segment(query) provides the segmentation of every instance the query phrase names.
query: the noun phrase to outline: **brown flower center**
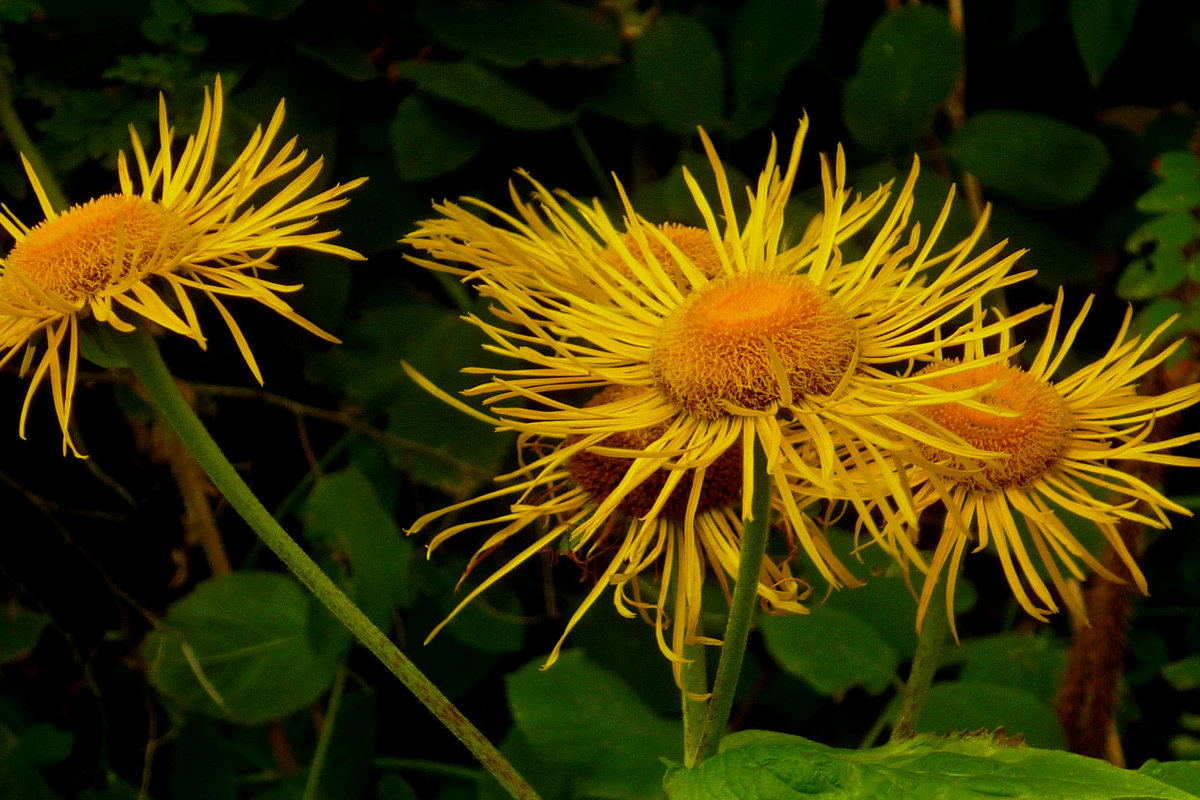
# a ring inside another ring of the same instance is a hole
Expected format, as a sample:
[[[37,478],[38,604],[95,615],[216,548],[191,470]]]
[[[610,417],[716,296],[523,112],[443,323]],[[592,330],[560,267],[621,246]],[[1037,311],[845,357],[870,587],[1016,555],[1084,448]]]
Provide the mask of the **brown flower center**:
[[[633,462],[632,458],[607,456],[581,450],[569,458],[566,467],[573,480],[599,502],[607,498],[623,479]],[[740,502],[742,488],[742,455],[739,443],[730,448],[706,469],[699,500],[698,511]],[[664,469],[659,469],[622,499],[618,506],[621,512],[631,517],[642,517],[654,507],[670,473]],[[668,427],[664,423],[659,425],[612,434],[601,442],[602,447],[635,450],[644,449],[661,437]],[[666,501],[660,514],[663,518],[678,521],[685,519],[693,475],[685,474]],[[585,405],[592,407],[627,398],[647,390],[640,387],[612,386],[603,390]],[[579,437],[568,437],[568,443],[578,441]]]
[[[656,385],[668,398],[695,416],[710,419],[729,413],[728,405],[761,411],[785,399],[785,385],[793,397],[832,394],[851,367],[858,343],[853,320],[831,295],[802,276],[772,273],[746,273],[719,278],[693,292],[665,319],[660,336],[651,351],[650,366]]]
[[[1008,364],[991,364],[956,374],[933,377],[927,382],[933,386],[948,390],[963,389],[998,381],[998,385],[978,396],[976,401],[1017,414],[1009,416],[969,407],[957,402],[932,406],[923,411],[926,417],[963,438],[966,442],[979,449],[1007,455],[984,466],[979,478],[959,478],[958,482],[977,488],[1024,487],[1036,482],[1052,467],[1064,449],[1072,424],[1071,413],[1064,399],[1051,385],[1034,377],[1022,369]],[[947,461],[956,468],[966,468],[971,465],[932,447],[925,447],[925,455],[933,460]],[[922,372],[932,372],[956,361],[928,365]]]
[[[75,303],[123,280],[152,272],[164,262],[175,257],[186,244],[190,234],[189,226],[182,218],[158,203],[138,197],[115,194],[93,199],[31,229],[26,238],[16,244],[5,259],[6,273],[0,280],[0,298],[31,300],[31,290],[23,284],[21,278],[47,294]]]

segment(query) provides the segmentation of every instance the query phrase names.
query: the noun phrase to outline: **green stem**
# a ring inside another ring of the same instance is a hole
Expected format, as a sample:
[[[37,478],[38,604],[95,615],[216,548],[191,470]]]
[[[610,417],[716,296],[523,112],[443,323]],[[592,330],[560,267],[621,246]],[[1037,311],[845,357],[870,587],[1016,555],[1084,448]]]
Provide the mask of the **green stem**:
[[[283,529],[256,497],[234,469],[180,392],[161,357],[153,337],[141,327],[132,334],[120,334],[100,325],[105,345],[128,363],[160,411],[187,445],[214,484],[267,545],[357,639],[366,647],[450,730],[513,797],[522,800],[536,800],[539,796],[499,752],[416,667],[395,645],[321,570],[305,552]]]
[[[939,586],[932,592],[918,640],[917,647],[907,680],[905,684],[897,717],[889,740],[895,742],[913,737],[916,733],[916,727],[930,691],[935,673],[942,661],[943,649],[949,637],[950,630],[943,587]]]
[[[347,675],[345,663],[339,665],[331,691],[330,697],[310,767],[302,800],[316,800],[319,792],[322,769],[327,756],[343,694]]]
[[[611,175],[605,171],[600,161],[575,118],[571,118],[568,122],[568,128],[577,147],[586,164],[607,200],[615,204],[619,204],[619,198],[613,188]]]
[[[701,737],[708,704],[706,700],[696,700],[691,696],[702,696],[708,693],[706,654],[704,645],[697,643],[689,644],[685,642],[682,655],[690,661],[682,666],[682,714],[684,730],[684,765],[688,768],[693,767],[698,756]],[[703,634],[701,619],[696,632],[698,636]]]
[[[11,76],[1,63],[0,65],[0,127],[12,143],[14,148],[28,160],[38,178],[49,202],[56,211],[65,211],[69,206],[64,194],[19,117],[14,107],[11,89]]]
[[[711,699],[693,763],[697,763],[716,754],[731,712],[749,633],[769,528],[771,477],[761,445],[756,441],[753,458],[753,494],[751,504],[752,519],[744,521],[739,566]]]

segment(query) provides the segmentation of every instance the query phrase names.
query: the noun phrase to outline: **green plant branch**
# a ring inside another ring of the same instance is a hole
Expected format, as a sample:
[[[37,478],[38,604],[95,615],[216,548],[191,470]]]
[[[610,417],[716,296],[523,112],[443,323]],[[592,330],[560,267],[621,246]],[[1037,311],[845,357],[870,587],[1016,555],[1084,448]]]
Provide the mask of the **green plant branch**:
[[[18,153],[23,154],[37,175],[48,200],[54,209],[61,212],[69,207],[66,197],[28,133],[14,107],[12,93],[11,75],[5,65],[0,60],[0,127]]]
[[[738,572],[708,711],[695,753],[687,759],[695,765],[715,754],[729,719],[748,638],[770,523],[771,478],[761,444],[756,441],[753,456],[753,493],[751,503],[752,519],[744,521]]]
[[[901,698],[901,702],[889,741],[894,742],[912,738],[917,732],[916,727],[928,697],[936,671],[942,662],[944,649],[950,632],[944,588],[938,585],[931,594],[930,602],[922,624],[913,661]]]
[[[150,333],[141,327],[131,334],[121,334],[99,325],[101,339],[109,351],[121,358],[130,367],[160,411],[193,453],[213,483],[266,544],[355,637],[366,647],[435,715],[511,796],[520,800],[536,800],[539,796],[499,752],[416,667],[377,626],[372,623],[283,529],[261,503],[234,469],[183,396],[169,372]]]

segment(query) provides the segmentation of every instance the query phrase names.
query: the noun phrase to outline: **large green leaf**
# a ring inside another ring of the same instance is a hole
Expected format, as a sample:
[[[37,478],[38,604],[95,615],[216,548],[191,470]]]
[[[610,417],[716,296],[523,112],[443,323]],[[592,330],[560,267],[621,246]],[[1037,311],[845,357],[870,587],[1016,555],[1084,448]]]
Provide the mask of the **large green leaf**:
[[[734,102],[731,124],[733,136],[741,136],[764,125],[774,114],[781,90],[788,75],[804,58],[819,39],[823,14],[823,3],[819,0],[749,0],[739,11],[732,28],[729,49]]]
[[[883,151],[911,141],[929,129],[936,111],[952,90],[962,67],[963,47],[961,38],[951,25],[944,11],[930,5],[908,5],[882,16],[871,30],[860,51],[858,71],[845,86],[843,109],[846,124],[854,138],[872,150]]]
[[[679,14],[667,13],[653,21],[633,43],[633,65],[641,93],[655,113],[659,123],[669,131],[683,135],[693,134],[697,126],[714,127],[719,121],[724,108],[725,76],[724,58],[714,38],[707,28],[697,19]]]
[[[860,685],[873,694],[882,692],[892,685],[902,659],[894,647],[882,638],[877,629],[852,612],[827,604],[814,606],[808,615],[762,616],[759,624],[769,651],[777,663],[789,674],[805,679],[818,691],[824,694],[836,694]]]
[[[760,731],[747,731],[725,738],[720,753],[693,769],[675,768],[668,773],[665,784],[671,800],[879,800],[964,800],[987,797],[1019,798],[1023,800],[1196,800],[1196,796],[1147,775],[1115,767],[1105,762],[1063,752],[1007,745],[987,736],[944,738],[924,736],[867,750],[847,750],[832,748],[797,737]]]
[[[1051,635],[1029,635],[1014,633],[1002,633],[965,640],[961,646],[949,653],[956,661],[961,658],[965,662],[959,678],[964,681],[980,681],[1024,690],[1046,701],[1052,701],[1058,690],[1062,672],[1065,667],[1066,655],[1061,640]]]
[[[1006,735],[1022,734],[1029,745],[1048,748],[1066,748],[1065,737],[1049,702],[1027,690],[990,682],[974,680],[961,680],[935,683],[932,687],[916,727],[922,732],[944,734],[978,729],[995,730],[1003,728]]]
[[[1030,207],[1047,208],[1079,204],[1092,195],[1111,160],[1104,144],[1096,137],[1052,117],[1020,111],[992,110],[973,115],[951,137],[949,144],[951,154],[965,170],[969,171],[986,186],[997,190]]]
[[[348,571],[342,582],[348,595],[376,625],[387,630],[394,606],[403,604],[411,595],[407,572],[414,548],[396,523],[392,515],[383,505],[371,484],[354,465],[338,472],[326,475],[317,482],[306,503],[304,535],[312,542],[324,544],[334,553],[336,562]]]
[[[1138,7],[1138,0],[1070,0],[1070,16],[1077,46],[1086,67],[1093,87],[1098,85],[1112,63],[1121,52],[1129,35]]]
[[[567,116],[542,100],[474,61],[442,62],[411,60],[398,65],[399,72],[429,94],[482,113],[504,127],[522,130],[544,130],[558,127],[566,122]]]
[[[152,685],[179,706],[251,725],[280,718],[308,705],[328,687],[349,642],[347,634],[317,602],[291,576],[270,572],[235,572],[218,576],[199,584],[193,592],[170,606],[164,621],[167,630],[150,632],[142,648]]]
[[[406,181],[423,181],[455,170],[465,165],[481,150],[487,138],[486,131],[476,124],[470,124],[469,113],[452,108],[444,109],[438,107],[419,94],[406,97],[398,106],[389,127],[388,136],[397,173]]]
[[[660,759],[678,759],[682,748],[682,726],[676,721],[670,721],[651,713],[628,686],[606,670],[587,660],[581,651],[567,651],[552,668],[542,671],[540,658],[507,677],[508,696],[517,729],[543,760],[574,767],[577,796],[623,800],[661,797],[663,768]]]
[[[497,0],[427,0],[420,5],[418,17],[442,43],[504,66],[519,66],[534,60],[549,63],[596,64],[618,60],[621,48],[620,33],[609,15],[596,13],[594,9],[555,0],[521,0],[501,2]]]
[[[1043,286],[1053,289],[1063,285],[1093,284],[1096,278],[1098,264],[1089,251],[1079,243],[1064,234],[1061,228],[1045,223],[1036,215],[1024,214],[1007,205],[996,205],[993,209],[989,224],[991,232],[998,238],[1008,238],[1011,251],[1020,248],[1029,249],[1019,262],[1019,270],[1037,269],[1034,280]]]

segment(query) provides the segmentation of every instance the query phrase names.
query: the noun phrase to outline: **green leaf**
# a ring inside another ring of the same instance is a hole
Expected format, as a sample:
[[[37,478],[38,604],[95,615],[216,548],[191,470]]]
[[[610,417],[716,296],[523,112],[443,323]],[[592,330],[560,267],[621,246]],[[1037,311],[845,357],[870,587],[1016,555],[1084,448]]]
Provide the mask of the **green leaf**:
[[[669,771],[664,783],[671,800],[811,800],[816,797],[843,800],[914,800],[1001,797],[1043,800],[1196,800],[1196,796],[1145,774],[1124,770],[1104,762],[1064,752],[1005,745],[987,736],[970,736],[942,739],[928,735],[867,750],[839,750],[797,737],[761,731],[744,731],[723,739],[720,753],[691,770],[677,767]]]
[[[251,725],[282,717],[307,706],[325,691],[349,642],[348,635],[316,601],[290,576],[271,572],[237,572],[218,576],[199,584],[193,592],[170,606],[164,621],[168,631],[152,631],[142,645],[150,680],[157,690],[186,710],[194,710]]]
[[[731,121],[731,134],[737,137],[763,126],[773,116],[786,78],[819,40],[823,16],[823,3],[819,0],[750,0],[739,11],[732,28],[729,49],[734,105]]]
[[[965,664],[959,676],[961,681],[984,682],[1025,690],[1046,701],[1052,701],[1058,691],[1060,678],[1066,661],[1064,648],[1060,640],[1050,635],[1029,635],[1013,633],[1001,633],[967,640],[955,651],[951,651],[955,661],[962,659]]]
[[[238,794],[230,756],[230,749],[216,723],[203,716],[189,717],[171,745],[169,767],[169,796],[174,800],[237,800]]]
[[[1138,210],[1147,213],[1159,213],[1175,211],[1189,211],[1200,207],[1200,183],[1195,178],[1172,176],[1148,190],[1137,199],[1135,206]]]
[[[1163,668],[1162,675],[1177,691],[1185,691],[1200,688],[1200,655],[1194,655],[1172,663]]]
[[[843,106],[845,122],[852,135],[867,148],[878,151],[888,150],[917,138],[931,127],[936,109],[946,100],[957,80],[963,64],[963,47],[961,37],[951,24],[945,12],[931,5],[906,5],[899,10],[885,14],[876,22],[860,50],[858,71],[846,84]]]
[[[18,739],[6,755],[30,764],[45,765],[55,764],[68,758],[73,747],[75,734],[46,723],[39,723],[22,730]]]
[[[504,66],[515,67],[535,60],[546,64],[569,63],[587,65],[616,62],[621,52],[621,37],[611,15],[597,13],[594,9],[555,0],[518,0],[514,3],[495,0],[425,0],[420,6],[417,16],[443,44]]]
[[[0,663],[7,663],[18,659],[28,654],[34,647],[50,620],[46,615],[20,606],[14,605],[5,610],[0,610]]]
[[[1137,772],[1144,774],[1175,787],[1200,796],[1200,762],[1192,761],[1160,762],[1152,759],[1144,763]]]
[[[1176,248],[1158,249],[1146,257],[1137,259],[1128,264],[1117,281],[1116,292],[1119,297],[1131,300],[1143,300],[1159,296],[1175,288],[1187,280],[1187,266],[1182,252]]]
[[[404,180],[414,182],[427,180],[460,168],[476,156],[487,140],[487,134],[483,127],[463,119],[463,113],[453,109],[444,110],[435,106],[420,95],[410,95],[399,104],[390,125],[389,138],[397,172]]]
[[[370,54],[359,43],[349,36],[339,35],[310,41],[297,41],[294,45],[298,52],[316,59],[344,78],[354,81],[365,81],[378,76],[379,70],[370,58]]]
[[[1063,207],[1082,203],[1094,192],[1110,162],[1107,150],[1098,138],[1051,117],[1019,111],[993,110],[973,115],[952,136],[949,143],[950,152],[962,168],[974,174],[982,184],[1005,194],[1030,207],[1039,208]]]
[[[808,615],[762,616],[758,622],[769,652],[785,672],[808,681],[819,692],[830,696],[860,685],[873,694],[879,694],[891,686],[901,661],[898,652],[883,639],[875,628],[852,613],[826,604],[814,606]]]
[[[507,676],[508,697],[517,729],[540,756],[553,763],[574,766],[576,796],[622,800],[661,797],[663,769],[659,759],[678,759],[681,754],[682,724],[653,715],[629,687],[607,671],[587,660],[579,650],[564,652],[554,666],[543,671],[540,659]]]
[[[634,194],[633,202],[639,213],[649,219],[657,221],[675,221],[698,226],[706,225],[684,177],[684,170],[689,171],[710,203],[718,203],[718,192],[714,172],[706,155],[691,151],[682,153],[679,161],[663,179],[640,185]],[[735,212],[743,221],[749,212],[749,205],[744,188],[749,185],[747,176],[732,165],[723,163],[732,196]]]
[[[654,116],[640,90],[634,68],[627,64],[605,70],[594,78],[594,82],[581,99],[581,108],[597,112],[618,120],[632,127],[636,127],[648,124],[654,121]]]
[[[1126,251],[1133,253],[1140,252],[1145,246],[1158,245],[1170,248],[1183,248],[1200,238],[1200,225],[1190,209],[1182,209],[1167,212],[1156,216],[1139,226],[1131,233],[1126,242]]]
[[[1061,229],[1044,222],[1035,215],[1025,215],[1010,206],[994,206],[989,226],[996,237],[1009,239],[1009,252],[1018,248],[1027,248],[1028,252],[1020,258],[1018,270],[1037,269],[1034,280],[1044,287],[1055,289],[1060,286],[1091,284],[1096,280],[1098,264],[1089,251],[1080,244],[1062,233]]]
[[[341,582],[347,594],[376,625],[385,630],[389,628],[393,609],[411,597],[411,590],[408,582],[408,570],[414,547],[397,525],[391,513],[383,505],[371,484],[354,465],[337,472],[326,475],[317,482],[307,500],[304,516],[304,534],[311,542],[323,544],[334,552],[336,563],[348,567],[348,574]]]
[[[932,686],[916,727],[920,732],[943,734],[983,729],[991,731],[1003,728],[1006,736],[1022,734],[1031,746],[1064,749],[1067,741],[1048,701],[1027,690],[985,681],[960,680],[936,683]]]
[[[373,412],[388,412],[389,451],[398,465],[409,471],[415,480],[441,488],[459,497],[489,476],[513,444],[513,435],[496,433],[491,426],[466,415],[425,391],[405,374],[400,363],[406,361],[451,395],[479,381],[477,377],[462,374],[461,367],[503,364],[499,357],[482,351],[484,335],[449,310],[427,303],[400,303],[362,311],[357,324],[344,335],[346,344],[310,362],[310,374],[369,407]]]
[[[1088,72],[1092,85],[1097,86],[1126,43],[1138,8],[1138,0],[1070,0],[1070,18],[1077,46]]]
[[[412,60],[398,65],[400,73],[413,82],[422,90],[449,102],[480,112],[502,126],[520,130],[545,130],[557,127],[567,122],[566,115],[478,63],[468,60],[456,62],[437,62]]]
[[[11,729],[4,719],[0,719],[0,797],[28,800],[55,800],[59,795],[50,787],[42,773],[41,766],[59,763],[70,755],[74,734],[60,730],[48,724],[37,724],[20,731]]]
[[[712,128],[718,124],[724,108],[725,80],[724,58],[711,32],[697,19],[679,14],[667,13],[653,21],[633,43],[633,66],[640,90],[661,125],[670,132],[687,136],[693,134],[698,126]]]

